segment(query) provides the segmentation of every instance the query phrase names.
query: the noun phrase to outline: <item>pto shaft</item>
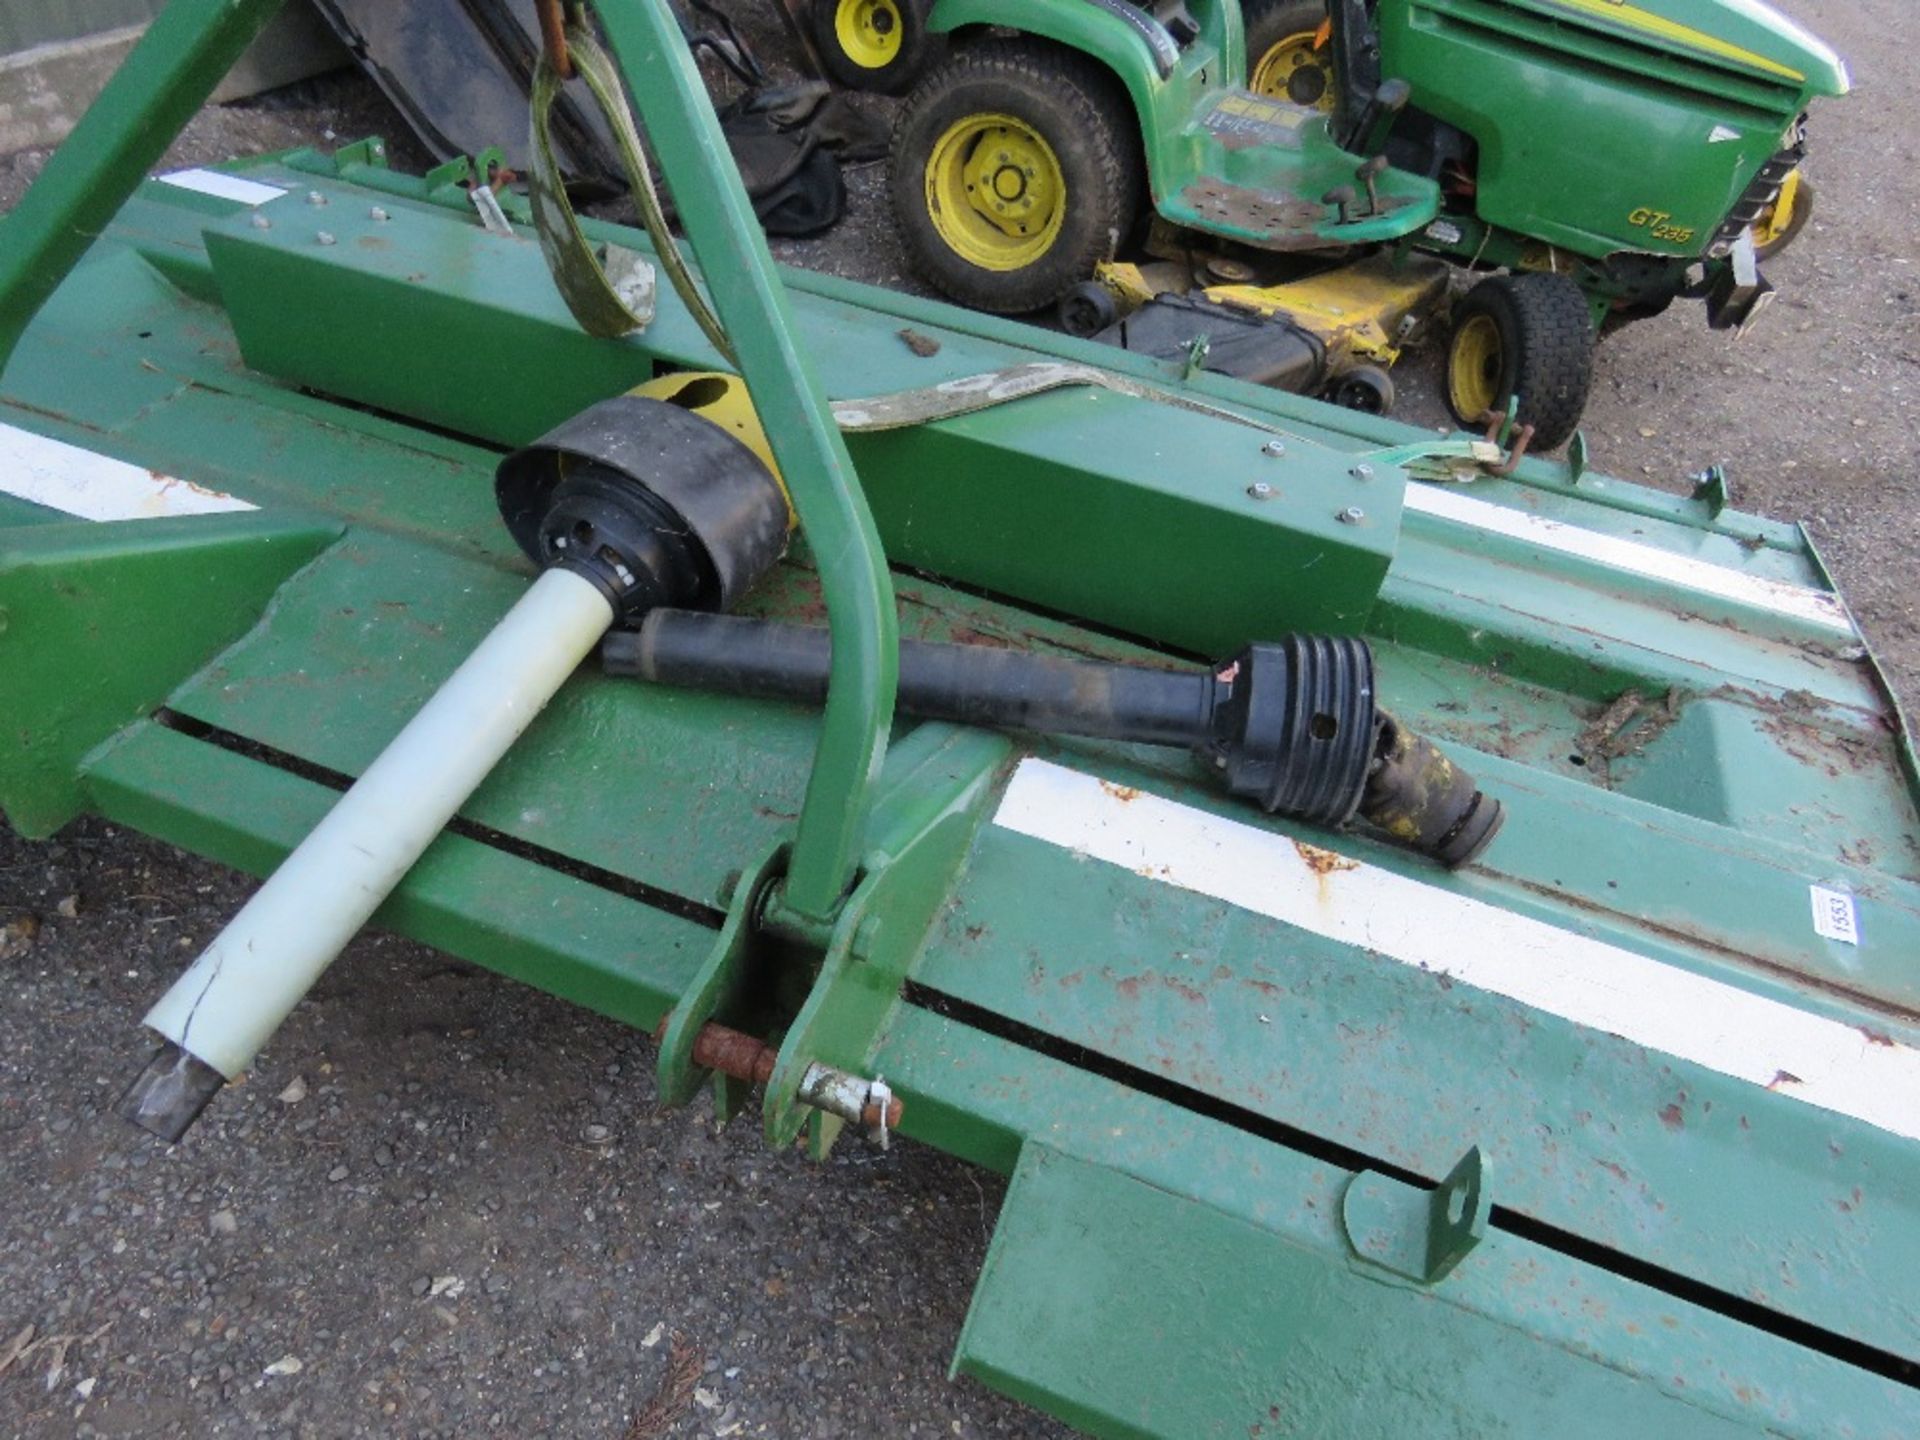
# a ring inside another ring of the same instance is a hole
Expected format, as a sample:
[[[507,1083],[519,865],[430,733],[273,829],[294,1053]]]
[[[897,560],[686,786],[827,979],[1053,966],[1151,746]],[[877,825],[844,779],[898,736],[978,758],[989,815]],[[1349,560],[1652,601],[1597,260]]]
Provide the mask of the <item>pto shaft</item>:
[[[1363,641],[1349,637],[1295,636],[1254,646],[1204,672],[1093,662],[985,646],[901,641],[897,708],[903,713],[958,723],[1192,749],[1231,792],[1274,812],[1336,827],[1359,815],[1411,848],[1454,868],[1479,856],[1501,825],[1502,808],[1437,748],[1376,707],[1371,652]],[[610,634],[601,651],[607,672],[767,699],[817,703],[825,696],[831,642],[820,628],[660,608],[648,615],[637,631]]]
[[[149,1013],[145,1022],[167,1042],[122,1097],[122,1114],[167,1141],[177,1141],[224,1083],[240,1073],[616,620],[633,621],[654,605],[728,605],[777,561],[785,546],[789,509],[775,478],[742,442],[713,422],[666,401],[631,395],[600,403],[502,464],[495,483],[502,514],[514,536],[544,573]]]
[[[1213,678],[1201,673],[1072,660],[1005,648],[900,641],[896,708],[910,714],[981,726],[1176,746],[1197,745],[1209,734]],[[656,682],[815,705],[825,701],[830,650],[830,634],[822,628],[663,609],[648,617],[637,631],[611,635],[603,648],[604,668],[611,674],[632,675]]]
[[[222,1085],[245,1069],[265,1043],[611,625],[615,611],[599,587],[570,570],[548,569],[146,1016],[145,1023],[169,1042],[127,1093],[126,1116],[164,1139],[177,1140]]]

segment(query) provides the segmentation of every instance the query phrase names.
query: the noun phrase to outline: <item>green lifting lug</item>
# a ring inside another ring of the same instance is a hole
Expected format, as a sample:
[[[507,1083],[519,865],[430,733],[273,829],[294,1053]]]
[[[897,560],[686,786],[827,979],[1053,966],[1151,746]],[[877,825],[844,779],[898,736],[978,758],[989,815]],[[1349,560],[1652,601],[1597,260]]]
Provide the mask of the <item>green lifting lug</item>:
[[[1370,1170],[1359,1173],[1349,1182],[1342,1204],[1342,1219],[1348,1241],[1357,1259],[1424,1285],[1435,1285],[1445,1278],[1484,1238],[1491,1210],[1490,1165],[1478,1145],[1470,1148],[1438,1187],[1425,1192]]]

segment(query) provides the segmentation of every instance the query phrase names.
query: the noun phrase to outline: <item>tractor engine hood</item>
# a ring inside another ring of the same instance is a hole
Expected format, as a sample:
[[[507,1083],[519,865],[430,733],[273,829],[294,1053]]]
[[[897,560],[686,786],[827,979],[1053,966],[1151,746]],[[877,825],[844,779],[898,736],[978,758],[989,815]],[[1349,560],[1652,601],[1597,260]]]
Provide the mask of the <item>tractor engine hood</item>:
[[[1562,22],[1573,21],[1642,44],[1651,44],[1684,58],[1712,60],[1802,87],[1807,97],[1846,95],[1852,86],[1845,64],[1827,45],[1762,0],[1579,0],[1507,0],[1516,6]]]

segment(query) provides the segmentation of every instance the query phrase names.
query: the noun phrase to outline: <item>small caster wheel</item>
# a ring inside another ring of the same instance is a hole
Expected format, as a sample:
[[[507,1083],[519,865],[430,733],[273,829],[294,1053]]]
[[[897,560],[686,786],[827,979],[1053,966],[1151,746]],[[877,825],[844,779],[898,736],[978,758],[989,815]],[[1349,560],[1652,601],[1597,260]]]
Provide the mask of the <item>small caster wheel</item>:
[[[1112,292],[1098,281],[1089,280],[1079,283],[1060,300],[1057,309],[1057,316],[1062,329],[1069,335],[1078,338],[1090,338],[1117,322],[1120,317],[1118,302]]]
[[[1395,399],[1395,388],[1391,377],[1385,369],[1374,365],[1362,365],[1337,377],[1328,387],[1324,397],[1333,404],[1367,414],[1385,416],[1391,414]]]

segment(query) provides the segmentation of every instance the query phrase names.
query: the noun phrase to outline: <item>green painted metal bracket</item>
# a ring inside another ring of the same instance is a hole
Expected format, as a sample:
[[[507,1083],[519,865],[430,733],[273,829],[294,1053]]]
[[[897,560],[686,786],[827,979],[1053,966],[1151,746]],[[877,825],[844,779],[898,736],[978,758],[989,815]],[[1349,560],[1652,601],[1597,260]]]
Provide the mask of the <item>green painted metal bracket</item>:
[[[736,169],[714,160],[728,151],[696,66],[665,0],[601,0],[595,10],[632,91],[663,177],[704,274],[727,278],[711,290],[712,304],[735,345],[741,369],[819,567],[833,640],[830,682],[823,727],[785,881],[786,903],[804,915],[826,920],[839,906],[855,876],[860,836],[891,726],[897,667],[896,624],[891,584],[879,538],[821,387],[802,349],[764,237]]]
[[[810,1149],[823,1159],[841,1125],[837,1118],[805,1106],[797,1097],[803,1075],[814,1062],[857,1073],[865,1071],[938,910],[948,899],[1013,745],[1001,734],[936,723],[922,725],[894,746],[870,819],[862,861],[862,879],[835,922],[812,991],[788,1028],[766,1092],[764,1112],[768,1142],[776,1149],[788,1147],[811,1120]],[[778,896],[766,923],[779,928],[785,906]]]
[[[173,0],[162,11],[12,212],[0,222],[0,374],[33,316],[58,287],[279,6],[280,0]]]
[[[1435,1285],[1445,1278],[1485,1237],[1492,1207],[1490,1164],[1479,1147],[1471,1147],[1439,1186],[1425,1193],[1370,1170],[1354,1176],[1342,1198],[1342,1221],[1347,1239],[1357,1259],[1423,1285]]]
[[[258,511],[111,523],[75,522],[8,529],[0,545],[0,736],[9,753],[0,775],[0,808],[18,831],[30,837],[48,836],[87,807],[79,769],[86,753],[161,704],[178,685],[252,627],[284,581],[340,536],[340,525],[297,513]]]
[[[665,1021],[659,1037],[656,1071],[659,1104],[676,1107],[690,1101],[711,1073],[714,1079],[717,1114],[724,1123],[740,1110],[748,1086],[694,1064],[695,1041],[705,1024],[715,1021],[756,1034],[772,1020],[766,1013],[775,987],[767,983],[779,957],[769,953],[769,943],[758,922],[770,894],[785,875],[791,846],[784,838],[769,847],[732,883],[727,916],[720,934]]]
[[[656,1072],[662,1104],[685,1104],[711,1076],[717,1114],[724,1123],[741,1109],[751,1086],[693,1063],[694,1040],[709,1021],[778,1039],[781,1047],[762,1104],[768,1140],[775,1148],[787,1148],[811,1122],[811,1152],[824,1158],[841,1124],[798,1099],[802,1077],[814,1062],[857,1073],[867,1069],[934,918],[949,895],[1013,746],[1000,734],[932,723],[921,725],[892,748],[861,847],[861,879],[831,925],[822,925],[789,905],[783,883],[792,845],[784,840],[768,848],[729,888],[727,920],[700,969],[672,1011],[661,1033]]]

